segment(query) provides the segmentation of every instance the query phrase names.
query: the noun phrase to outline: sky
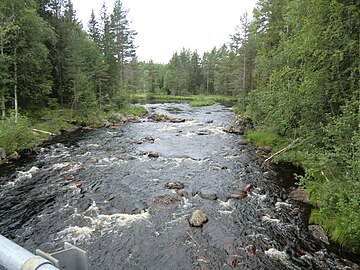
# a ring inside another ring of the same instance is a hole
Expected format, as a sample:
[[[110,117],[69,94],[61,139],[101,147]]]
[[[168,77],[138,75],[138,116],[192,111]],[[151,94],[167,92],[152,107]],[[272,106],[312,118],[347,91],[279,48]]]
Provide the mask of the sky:
[[[230,40],[230,35],[234,33],[236,26],[240,24],[240,17],[246,10],[250,16],[257,0],[122,0],[123,6],[130,11],[127,18],[131,21],[130,28],[139,32],[134,42],[137,47],[137,53],[139,60],[146,61],[152,60],[157,63],[168,63],[175,51],[179,51],[183,48],[193,51],[197,50],[200,55],[207,51],[211,51],[214,46],[219,47]],[[98,19],[103,0],[73,0],[73,4],[76,11],[77,18],[81,21],[85,27],[90,17],[91,11],[93,8]],[[114,0],[105,0],[110,14],[112,12]]]

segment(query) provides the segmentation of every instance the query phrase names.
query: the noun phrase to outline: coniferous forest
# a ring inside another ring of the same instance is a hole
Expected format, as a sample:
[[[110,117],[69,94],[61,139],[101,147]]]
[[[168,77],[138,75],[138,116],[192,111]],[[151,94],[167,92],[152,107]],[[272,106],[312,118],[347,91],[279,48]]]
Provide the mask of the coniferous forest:
[[[117,113],[127,107],[137,95],[185,96],[202,95],[230,96],[237,100],[236,111],[252,120],[255,129],[245,135],[255,143],[271,146],[274,153],[290,145],[289,149],[276,156],[273,161],[286,161],[302,166],[306,176],[299,176],[299,183],[310,193],[310,201],[313,207],[309,222],[322,225],[332,240],[352,251],[360,252],[360,2],[356,0],[259,0],[251,16],[239,13],[239,23],[227,43],[202,54],[185,48],[175,53],[167,64],[139,61],[136,54],[136,30],[132,29],[127,9],[120,0],[116,0],[113,9],[104,4],[101,10],[92,12],[86,28],[79,23],[71,0],[2,0],[0,4],[0,104],[1,110],[0,147],[11,153],[33,146],[46,135],[33,133],[34,128],[51,132],[67,128],[71,125],[96,123],[101,119],[111,119]]]

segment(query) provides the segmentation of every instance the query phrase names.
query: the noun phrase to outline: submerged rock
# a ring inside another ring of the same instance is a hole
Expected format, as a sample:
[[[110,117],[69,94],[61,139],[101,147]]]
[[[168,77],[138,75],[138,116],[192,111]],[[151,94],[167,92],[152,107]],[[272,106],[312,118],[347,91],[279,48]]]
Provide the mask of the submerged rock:
[[[230,197],[230,198],[234,199],[239,200],[246,198],[248,194],[247,193],[246,191],[239,191],[241,192],[231,194]]]
[[[183,190],[176,190],[176,193],[180,196],[185,198],[189,198],[189,195],[187,191]]]
[[[210,135],[211,133],[211,131],[205,130],[201,130],[197,132],[197,135],[202,136],[206,135]]]
[[[156,152],[152,151],[151,151],[147,153],[148,157],[152,158],[156,158],[160,157],[160,154]]]
[[[181,203],[181,199],[180,197],[176,195],[171,195],[167,194],[165,195],[161,195],[157,197],[154,198],[152,202],[153,205],[159,207],[173,207]]]
[[[175,189],[180,190],[178,189],[182,189],[186,186],[182,183],[178,182],[169,182],[165,184],[165,188],[170,189]]]
[[[204,199],[215,200],[217,199],[217,194],[213,192],[209,191],[201,191],[197,193],[200,197]]]
[[[209,220],[208,219],[207,215],[203,213],[203,212],[199,210],[195,210],[189,217],[188,220],[189,224],[194,227],[202,227],[204,223],[205,223]]]

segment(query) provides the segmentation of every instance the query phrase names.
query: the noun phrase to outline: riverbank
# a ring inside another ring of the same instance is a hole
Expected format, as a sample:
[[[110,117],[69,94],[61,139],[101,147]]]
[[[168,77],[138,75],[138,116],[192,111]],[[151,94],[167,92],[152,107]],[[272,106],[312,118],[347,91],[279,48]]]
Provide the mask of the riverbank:
[[[72,132],[78,129],[89,129],[103,127],[107,127],[118,124],[125,123],[135,118],[143,116],[148,113],[144,107],[140,106],[128,106],[116,111],[111,111],[107,112],[103,111],[87,115],[67,109],[44,109],[32,114],[32,117],[26,117],[26,113],[18,118],[16,124],[11,116],[2,121],[0,125],[0,164],[20,159],[22,153],[31,151],[31,149],[49,139],[53,136],[68,132]]]
[[[253,129],[247,129],[243,132],[246,139],[256,146],[256,151],[263,159],[263,166],[266,167],[279,163],[291,163],[304,169],[304,174],[295,176],[297,189],[304,193],[303,200],[311,205],[311,212],[309,216],[309,226],[318,226],[323,233],[322,238],[330,239],[323,242],[331,249],[341,249],[338,246],[350,253],[360,254],[360,216],[359,201],[360,187],[358,183],[350,180],[348,175],[333,175],[326,173],[333,170],[339,164],[322,163],[322,154],[321,149],[311,149],[305,148],[303,142],[306,138],[300,136],[296,138],[290,138],[282,136],[272,131],[256,127]],[[235,123],[242,119],[241,115],[236,117]],[[328,166],[336,166],[331,168]]]

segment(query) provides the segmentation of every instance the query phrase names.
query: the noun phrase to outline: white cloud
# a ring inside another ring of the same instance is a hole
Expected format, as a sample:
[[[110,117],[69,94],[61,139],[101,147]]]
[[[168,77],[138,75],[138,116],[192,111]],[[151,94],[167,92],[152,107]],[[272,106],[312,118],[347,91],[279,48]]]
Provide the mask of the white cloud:
[[[140,60],[148,60],[152,59],[156,62],[163,63],[167,63],[175,51],[179,51],[184,47],[193,50],[197,49],[201,55],[204,51],[209,51],[215,46],[219,46],[229,41],[229,35],[234,33],[235,26],[239,24],[240,16],[247,10],[250,15],[254,6],[255,6],[256,0],[166,0],[122,0],[124,7],[130,9],[128,19],[132,20],[131,28],[135,30],[139,33],[136,39],[137,51]],[[91,0],[73,0],[74,6],[77,13],[77,17],[86,25],[90,17],[92,7],[95,11],[98,16],[103,1]],[[112,11],[114,0],[106,0],[109,12]]]

